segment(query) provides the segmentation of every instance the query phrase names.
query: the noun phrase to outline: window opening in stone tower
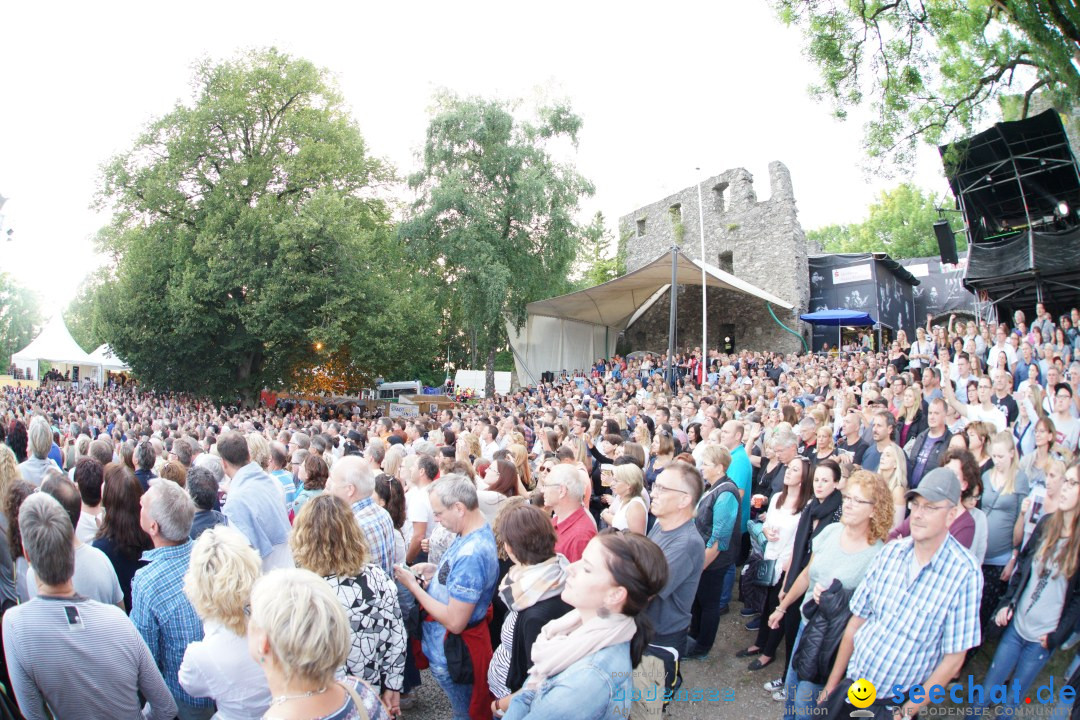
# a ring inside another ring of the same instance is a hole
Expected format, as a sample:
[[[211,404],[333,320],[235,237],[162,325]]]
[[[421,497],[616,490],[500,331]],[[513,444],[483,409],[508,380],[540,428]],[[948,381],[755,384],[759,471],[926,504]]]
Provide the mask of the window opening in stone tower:
[[[644,237],[646,233],[646,218],[641,218],[636,221],[637,231],[637,237]]]
[[[729,187],[728,182],[723,182],[713,186],[714,201],[716,206],[716,210],[721,213],[725,211],[728,204],[728,199],[727,194]]]
[[[718,261],[718,267],[725,272],[734,275],[733,262],[733,251],[726,251],[719,254]]]

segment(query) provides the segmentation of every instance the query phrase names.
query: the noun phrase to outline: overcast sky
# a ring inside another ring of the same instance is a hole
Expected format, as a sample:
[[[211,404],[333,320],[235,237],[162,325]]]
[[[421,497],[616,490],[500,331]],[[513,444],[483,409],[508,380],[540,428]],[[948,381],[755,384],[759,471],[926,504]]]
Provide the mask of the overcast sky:
[[[769,197],[767,163],[778,159],[790,168],[803,228],[860,220],[878,192],[900,181],[869,178],[861,166],[861,125],[834,121],[827,105],[811,100],[806,89],[817,77],[801,53],[801,36],[778,23],[763,0],[654,3],[563,2],[333,3],[217,2],[172,3],[10,3],[5,7],[2,38],[6,69],[0,88],[0,194],[10,199],[2,211],[17,240],[0,246],[0,268],[41,293],[49,313],[67,304],[82,278],[96,265],[90,238],[108,219],[90,210],[102,162],[130,146],[143,126],[189,96],[192,63],[200,57],[229,58],[241,49],[274,45],[333,72],[373,153],[389,160],[402,176],[415,169],[433,92],[442,87],[462,94],[531,99],[539,95],[567,99],[585,122],[575,163],[598,189],[583,209],[583,219],[603,210],[612,230],[621,215],[725,169],[745,166],[754,176],[759,200]],[[933,150],[921,154],[913,180],[938,193],[948,190]]]

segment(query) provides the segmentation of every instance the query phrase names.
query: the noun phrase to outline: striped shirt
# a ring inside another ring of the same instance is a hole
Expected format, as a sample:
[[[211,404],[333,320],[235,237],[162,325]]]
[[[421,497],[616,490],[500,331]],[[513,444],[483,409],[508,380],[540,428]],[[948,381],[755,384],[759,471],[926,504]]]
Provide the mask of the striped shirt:
[[[209,698],[194,698],[184,691],[178,680],[178,672],[187,646],[192,642],[202,640],[204,635],[202,622],[183,591],[184,576],[189,566],[193,542],[189,540],[181,545],[154,548],[143,553],[142,559],[150,563],[135,573],[132,583],[132,607],[131,618],[150,650],[167,686],[178,703],[200,708],[213,708],[213,701]]]
[[[393,569],[394,557],[394,528],[392,519],[387,511],[375,503],[372,497],[368,497],[352,503],[352,510],[357,521],[367,540],[373,563],[383,569],[390,578],[394,577]]]
[[[146,645],[124,612],[114,605],[107,605],[80,596],[66,597],[41,596],[9,610],[3,617],[4,650],[16,698],[26,720],[46,720],[45,705],[55,718],[79,718],[87,720],[141,720],[144,716],[140,707],[139,692],[148,700],[148,720],[172,720],[176,713],[176,705]]]
[[[948,534],[943,544],[925,566],[918,567],[911,537],[891,542],[875,558],[852,598],[850,608],[853,614],[866,620],[854,636],[854,649],[846,674],[851,679],[865,678],[879,688],[901,687],[905,693],[912,685],[925,683],[946,654],[962,652],[980,643],[979,609],[984,577],[977,562],[958,541]]]

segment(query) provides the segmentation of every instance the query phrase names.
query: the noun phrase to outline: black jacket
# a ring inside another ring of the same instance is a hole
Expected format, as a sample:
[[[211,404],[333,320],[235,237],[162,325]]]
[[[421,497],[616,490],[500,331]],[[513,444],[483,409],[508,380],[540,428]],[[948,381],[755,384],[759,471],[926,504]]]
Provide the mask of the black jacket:
[[[1021,552],[1007,590],[1003,595],[995,613],[1006,607],[1015,610],[1026,585],[1032,576],[1035,557],[1042,543],[1042,537],[1052,516],[1048,515],[1040,519],[1029,541]],[[1047,649],[1052,652],[1070,636],[1080,617],[1080,569],[1069,579],[1065,603],[1062,608],[1056,629],[1047,637]]]
[[[552,620],[561,617],[573,609],[557,595],[518,612],[514,628],[509,669],[507,673],[506,686],[513,692],[520,690],[523,686],[532,665],[531,652],[533,644],[538,637],[543,626]]]
[[[920,406],[917,410],[903,443],[899,443],[902,447],[924,431],[928,429],[927,408]],[[896,431],[896,438],[899,442],[902,430],[906,420],[901,416],[897,420]]]
[[[812,553],[812,540],[831,523],[839,521],[842,513],[842,493],[836,490],[822,501],[813,498],[803,510],[798,523],[793,544],[791,563],[787,572],[784,587],[785,592],[789,591],[792,585],[808,564]],[[817,526],[813,527],[813,520],[818,520]]]
[[[918,434],[910,443],[910,449],[905,448],[908,466],[907,476],[910,486],[920,453],[930,432],[929,427]],[[940,459],[948,447],[952,434],[946,426],[943,436],[929,456],[923,470],[924,475],[931,470],[940,466]]]
[[[827,681],[851,613],[849,606],[854,590],[845,590],[838,579],[834,579],[829,588],[822,592],[818,603],[808,602],[806,612],[808,616],[792,663],[799,680],[821,684]]]

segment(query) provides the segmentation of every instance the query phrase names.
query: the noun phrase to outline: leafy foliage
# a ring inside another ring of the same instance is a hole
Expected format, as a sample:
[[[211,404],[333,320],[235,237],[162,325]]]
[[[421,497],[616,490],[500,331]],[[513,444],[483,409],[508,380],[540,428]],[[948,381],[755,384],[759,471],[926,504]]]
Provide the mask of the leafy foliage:
[[[347,352],[350,361],[374,375],[412,357],[433,358],[429,300],[400,263],[401,252],[390,226],[390,214],[378,191],[393,175],[382,162],[368,155],[362,136],[326,74],[310,63],[273,50],[251,52],[222,64],[202,63],[195,69],[195,98],[152,123],[130,149],[105,166],[99,203],[113,209],[113,222],[99,234],[99,247],[113,259],[110,302],[102,308],[103,327],[115,350],[146,384],[219,397],[253,397],[261,387],[277,388],[326,360],[315,349],[317,344],[331,354]]]
[[[107,272],[99,271],[87,277],[80,286],[75,298],[70,302],[63,315],[66,324],[74,340],[88,352],[92,352],[102,344],[108,342],[104,322],[105,308],[109,302],[109,293],[114,289]]]
[[[44,322],[38,297],[30,290],[16,283],[8,273],[0,273],[0,373],[7,374],[12,354],[21,350],[35,338]]]
[[[1021,117],[1026,116],[1032,94],[1041,90],[1050,94],[1058,108],[1069,108],[1080,94],[1080,63],[1073,64],[1080,46],[1080,5],[1049,0],[877,0],[870,2],[848,2],[844,0],[770,0],[783,21],[802,27],[808,56],[820,69],[822,81],[811,92],[832,102],[839,118],[869,99],[874,116],[865,129],[865,147],[872,158],[891,159],[899,165],[908,162],[919,140],[938,145],[950,136],[971,135],[995,108],[994,99],[1004,92],[1021,93]]]
[[[612,235],[606,228],[603,213],[597,212],[588,226],[583,229],[583,240],[579,250],[577,262],[581,272],[581,277],[574,285],[574,289],[582,289],[595,286],[617,278],[626,273],[626,249],[624,243],[620,243],[614,255],[611,254]]]
[[[495,357],[505,340],[505,323],[521,327],[526,320],[526,303],[567,289],[565,278],[581,244],[582,232],[574,218],[581,196],[593,193],[593,186],[569,166],[554,159],[553,146],[559,141],[575,143],[582,122],[565,104],[540,108],[534,121],[517,120],[512,103],[474,98],[460,98],[449,93],[438,96],[424,145],[421,170],[407,180],[418,195],[405,222],[399,228],[401,237],[427,274],[442,284],[444,320],[457,320],[474,347],[487,356],[487,394],[493,393]]]
[[[808,240],[819,243],[826,252],[846,253],[865,252],[886,252],[895,259],[937,256],[939,251],[932,226],[939,218],[936,208],[949,206],[949,201],[910,184],[902,184],[892,190],[882,192],[878,201],[870,206],[867,221],[846,225],[834,225],[807,232]],[[962,221],[957,213],[945,213],[956,235],[958,250],[966,249],[966,241],[962,233]]]

